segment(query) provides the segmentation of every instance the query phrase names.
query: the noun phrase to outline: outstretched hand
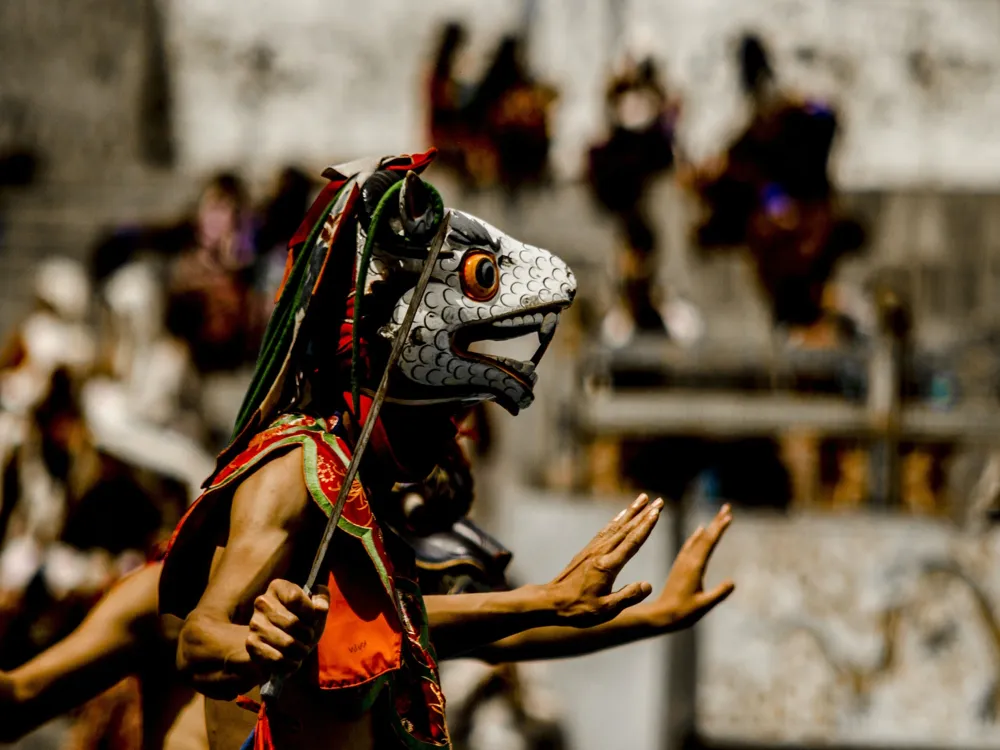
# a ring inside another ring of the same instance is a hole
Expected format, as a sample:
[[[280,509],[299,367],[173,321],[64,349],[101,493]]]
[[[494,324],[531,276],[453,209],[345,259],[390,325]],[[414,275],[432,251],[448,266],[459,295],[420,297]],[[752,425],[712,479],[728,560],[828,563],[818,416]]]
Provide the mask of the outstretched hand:
[[[710,557],[732,520],[732,509],[728,504],[723,506],[707,528],[700,526],[686,541],[676,557],[663,591],[652,606],[654,617],[662,627],[671,630],[679,630],[692,626],[713,608],[731,594],[735,587],[734,582],[728,579],[709,591],[704,591],[704,574]]]
[[[617,575],[628,561],[633,557],[649,536],[658,519],[664,501],[658,499],[650,505],[647,495],[643,494],[628,508],[620,513],[603,529],[592,540],[548,586],[554,600],[556,614],[560,624],[576,627],[589,627],[611,620],[621,611],[645,599],[653,590],[648,582],[631,583],[616,591],[613,589]]]

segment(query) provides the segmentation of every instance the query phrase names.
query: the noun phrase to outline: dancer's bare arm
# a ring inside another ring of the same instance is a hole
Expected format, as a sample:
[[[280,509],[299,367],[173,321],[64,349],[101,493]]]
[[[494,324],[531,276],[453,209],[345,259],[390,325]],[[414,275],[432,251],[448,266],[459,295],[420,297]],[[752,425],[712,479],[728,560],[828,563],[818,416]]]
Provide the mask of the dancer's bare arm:
[[[229,700],[274,675],[294,671],[321,636],[329,601],[325,593],[308,598],[299,586],[275,579],[288,573],[294,550],[314,551],[324,524],[304,485],[299,449],[266,464],[243,483],[234,495],[228,542],[202,598],[182,628],[178,650],[178,667],[205,695]],[[455,654],[536,627],[559,624],[585,627],[612,619],[623,609],[643,599],[651,590],[649,583],[635,583],[613,593],[614,577],[649,535],[657,519],[661,502],[647,509],[645,496],[613,520],[570,564],[563,574],[545,586],[527,586],[510,592],[427,598],[427,606],[433,642],[441,655]]]
[[[0,712],[5,718],[0,723],[0,742],[11,742],[54,717],[89,700],[136,670],[136,663],[151,646],[160,633],[156,627],[157,609],[157,589],[160,565],[146,567],[129,576],[116,585],[71,634],[24,665],[8,673],[0,673]]]
[[[615,577],[651,534],[662,507],[662,500],[649,504],[647,495],[641,495],[636,501],[612,520],[570,563],[556,579],[545,585],[521,587],[510,592],[426,597],[432,640],[440,658],[446,658],[467,653],[510,636],[516,640],[527,636],[523,632],[526,626],[546,639],[551,633],[584,628],[590,629],[613,620],[649,595],[653,587],[647,582],[635,582],[614,591]]]
[[[552,627],[529,630],[474,650],[468,656],[492,663],[571,657],[589,653],[684,629],[692,626],[734,590],[735,584],[728,579],[706,593],[703,586],[704,573],[712,552],[731,522],[732,516],[729,506],[724,506],[707,528],[699,528],[688,538],[676,558],[664,588],[656,600],[626,609],[611,621],[591,628]]]
[[[328,604],[328,593],[319,589],[310,598],[296,585],[277,579],[289,573],[295,549],[315,549],[324,525],[323,515],[310,498],[303,478],[301,449],[296,449],[265,464],[244,481],[234,494],[230,517],[230,529],[225,549],[198,604],[182,626],[178,647],[178,669],[210,698],[232,699],[267,680],[271,673],[294,671],[321,636]]]

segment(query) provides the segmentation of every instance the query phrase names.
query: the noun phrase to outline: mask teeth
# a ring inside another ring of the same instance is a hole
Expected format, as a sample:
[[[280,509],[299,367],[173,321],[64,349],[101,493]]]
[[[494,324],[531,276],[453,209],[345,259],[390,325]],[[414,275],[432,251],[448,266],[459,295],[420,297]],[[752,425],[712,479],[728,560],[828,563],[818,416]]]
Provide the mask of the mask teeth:
[[[534,374],[535,366],[535,362],[526,362],[506,357],[497,357],[498,361],[508,368],[527,378]]]
[[[545,353],[555,333],[559,319],[559,314],[552,312],[545,314],[539,332],[540,346],[533,356],[531,361],[534,365],[538,364]]]
[[[530,325],[543,325],[546,316],[540,313],[528,314],[521,316],[517,316],[497,321],[493,325],[499,327],[518,327]],[[553,316],[553,313],[548,314]]]

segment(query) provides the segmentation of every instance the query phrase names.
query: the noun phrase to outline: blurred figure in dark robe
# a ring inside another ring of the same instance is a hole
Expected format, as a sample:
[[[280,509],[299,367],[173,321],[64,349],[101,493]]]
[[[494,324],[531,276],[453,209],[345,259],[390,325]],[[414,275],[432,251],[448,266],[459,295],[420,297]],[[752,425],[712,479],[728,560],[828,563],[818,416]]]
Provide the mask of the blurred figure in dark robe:
[[[650,180],[670,169],[674,162],[673,146],[675,125],[679,107],[668,99],[666,88],[654,61],[648,58],[639,62],[628,59],[622,71],[610,80],[606,93],[606,116],[610,133],[605,141],[591,149],[589,159],[589,179],[596,198],[605,209],[624,220],[643,211],[642,200]]]
[[[658,309],[655,286],[658,240],[646,206],[649,188],[654,179],[670,170],[674,163],[674,130],[679,107],[668,98],[667,91],[654,61],[649,58],[638,61],[627,58],[621,71],[610,80],[606,93],[606,112],[609,134],[606,140],[589,151],[588,180],[597,202],[615,218],[622,238],[619,273],[622,289],[621,307],[612,311],[605,323],[605,339],[619,343],[628,340],[635,331],[665,333],[664,321]]]
[[[795,334],[824,340],[838,337],[827,328],[829,297],[823,298],[838,261],[846,254],[862,247],[865,234],[859,222],[843,214],[829,176],[829,159],[838,128],[837,112],[823,102],[795,97],[779,87],[764,44],[758,37],[748,34],[741,39],[738,56],[741,89],[748,100],[751,114],[749,123],[720,158],[688,175],[703,204],[706,216],[696,229],[697,244],[706,249],[745,246],[751,253],[759,281],[769,301],[774,322]]]
[[[509,35],[502,40],[493,62],[469,105],[471,120],[482,124],[496,153],[498,182],[511,194],[528,185],[536,185],[548,180],[548,162],[550,143],[549,123],[551,106],[557,96],[552,88],[541,83],[530,73],[524,59],[524,39],[520,36]]]
[[[453,171],[467,184],[471,183],[472,177],[468,170],[466,152],[472,145],[473,135],[463,111],[469,99],[471,86],[458,78],[456,71],[459,55],[466,42],[465,28],[457,22],[449,22],[442,28],[428,84],[427,94],[429,119],[428,130],[431,141],[439,150],[437,162]]]
[[[269,317],[275,296],[284,276],[287,253],[287,244],[303,219],[318,185],[316,180],[299,168],[287,165],[278,174],[275,185],[258,212],[258,221],[254,239],[257,253],[256,283],[260,293],[264,327]]]
[[[524,34],[509,34],[502,39],[494,57],[478,85],[462,81],[456,71],[458,56],[465,41],[465,31],[458,23],[450,23],[442,30],[428,87],[429,113],[429,130],[432,141],[442,154],[441,163],[453,169],[468,188],[499,186],[515,197],[523,187],[543,183],[549,178],[550,112],[557,95],[552,88],[536,80],[524,61]]]

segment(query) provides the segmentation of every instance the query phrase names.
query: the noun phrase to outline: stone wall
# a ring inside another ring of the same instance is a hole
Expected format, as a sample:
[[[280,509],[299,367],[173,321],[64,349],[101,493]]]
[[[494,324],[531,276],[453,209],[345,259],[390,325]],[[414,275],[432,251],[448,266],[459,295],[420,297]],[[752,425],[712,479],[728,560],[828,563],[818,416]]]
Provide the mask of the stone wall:
[[[741,31],[755,29],[773,44],[776,68],[785,83],[804,92],[829,98],[841,107],[846,127],[837,166],[844,185],[857,189],[909,188],[992,189],[1000,172],[1000,140],[990,137],[1000,111],[1000,50],[994,40],[1000,28],[1000,3],[995,0],[705,0],[538,0],[534,3],[493,3],[486,0],[439,0],[412,5],[377,0],[356,4],[293,0],[277,4],[259,0],[171,0],[167,18],[182,156],[190,164],[254,161],[272,165],[286,158],[323,162],[365,152],[423,147],[423,78],[438,28],[446,17],[464,20],[472,32],[467,69],[474,78],[502,34],[515,29],[532,6],[529,51],[534,70],[561,90],[555,129],[555,157],[560,175],[579,175],[585,147],[602,131],[601,94],[609,67],[625,45],[649,52],[665,64],[668,80],[684,100],[683,144],[686,152],[698,158],[713,153],[743,116],[733,63],[734,42]]]
[[[168,113],[168,85],[164,64],[160,16],[153,0],[81,0],[77,2],[40,3],[29,0],[9,0],[0,6],[0,41],[4,62],[0,75],[0,147],[25,146],[37,148],[45,160],[45,177],[51,181],[106,181],[110,178],[122,179],[138,165],[169,162],[169,148],[156,139],[169,143],[170,134],[162,132],[163,115]]]
[[[998,534],[966,535],[945,524],[901,518],[756,518],[740,515],[712,562],[711,580],[732,577],[738,584],[734,595],[699,626],[698,723],[701,734],[711,739],[791,746],[986,748],[1000,744],[1000,678]]]

